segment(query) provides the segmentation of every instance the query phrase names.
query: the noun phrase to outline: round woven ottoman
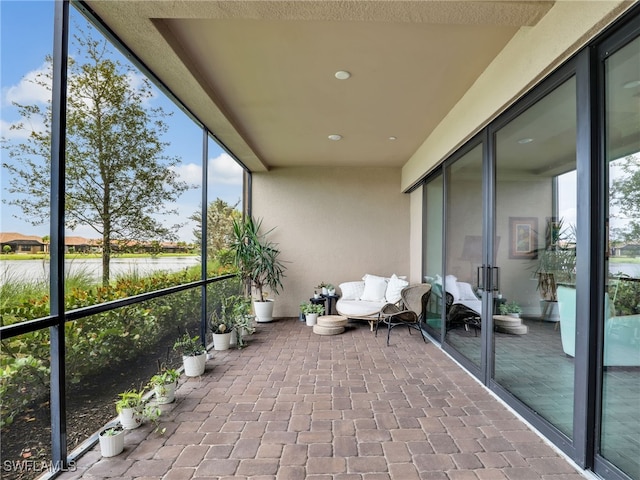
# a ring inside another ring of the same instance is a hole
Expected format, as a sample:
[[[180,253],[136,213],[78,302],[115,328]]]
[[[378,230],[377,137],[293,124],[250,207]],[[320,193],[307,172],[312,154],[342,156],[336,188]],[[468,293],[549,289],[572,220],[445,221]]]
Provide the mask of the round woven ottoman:
[[[345,328],[344,328],[347,323],[347,318],[339,315],[328,315],[318,317],[317,324],[313,326],[313,332],[320,335],[335,335],[340,334],[344,332]]]

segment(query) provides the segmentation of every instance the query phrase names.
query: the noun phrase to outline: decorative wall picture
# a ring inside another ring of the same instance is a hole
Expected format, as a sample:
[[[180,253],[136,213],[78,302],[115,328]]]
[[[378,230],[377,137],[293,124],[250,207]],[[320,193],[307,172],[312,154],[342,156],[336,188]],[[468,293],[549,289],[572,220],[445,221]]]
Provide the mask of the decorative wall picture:
[[[509,255],[509,259],[537,259],[537,235],[538,221],[536,217],[509,217],[509,236],[510,234]]]

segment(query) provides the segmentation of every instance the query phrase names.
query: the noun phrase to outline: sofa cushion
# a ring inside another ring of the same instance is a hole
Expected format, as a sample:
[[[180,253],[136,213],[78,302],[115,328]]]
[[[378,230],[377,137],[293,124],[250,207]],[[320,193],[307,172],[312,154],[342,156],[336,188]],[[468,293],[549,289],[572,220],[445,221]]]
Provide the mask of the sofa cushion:
[[[350,282],[345,282],[340,284],[339,286],[342,295],[341,298],[345,300],[359,300],[362,295],[364,291],[365,285],[365,281],[354,281]]]
[[[399,277],[394,274],[389,278],[386,290],[385,295],[387,302],[392,303],[397,303],[401,298],[401,292],[403,288],[409,285],[409,282],[400,277]]]
[[[369,301],[376,302],[385,301],[385,295],[387,287],[387,280],[383,277],[367,274],[363,277],[365,284],[364,291],[360,298],[363,301]]]
[[[338,300],[336,307],[337,311],[340,315],[351,318],[377,317],[380,310],[386,303],[386,301],[375,302],[359,300],[346,300],[342,298]]]

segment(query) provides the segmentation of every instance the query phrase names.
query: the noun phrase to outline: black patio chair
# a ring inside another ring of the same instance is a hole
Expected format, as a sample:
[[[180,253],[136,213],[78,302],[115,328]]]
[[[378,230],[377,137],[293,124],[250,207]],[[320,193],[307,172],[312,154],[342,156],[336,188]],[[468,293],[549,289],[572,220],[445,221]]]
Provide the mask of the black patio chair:
[[[391,330],[398,326],[406,326],[411,334],[411,329],[419,331],[426,344],[427,340],[422,328],[422,322],[424,321],[428,302],[431,291],[431,284],[415,284],[403,288],[401,292],[401,301],[397,304],[388,303],[382,307],[378,323],[376,325],[376,337],[379,324],[383,323],[387,325],[387,346],[389,345],[389,341]]]

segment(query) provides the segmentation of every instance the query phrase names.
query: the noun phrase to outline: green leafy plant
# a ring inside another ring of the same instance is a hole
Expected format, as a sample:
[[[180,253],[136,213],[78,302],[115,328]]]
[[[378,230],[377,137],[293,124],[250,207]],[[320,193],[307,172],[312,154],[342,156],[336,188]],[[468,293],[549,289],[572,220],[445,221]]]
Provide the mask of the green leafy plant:
[[[196,335],[197,336],[190,336],[188,332],[185,332],[174,342],[173,349],[180,352],[184,356],[196,356],[207,352],[204,346],[200,341],[200,337]]]
[[[143,389],[138,390],[136,389],[132,389],[119,393],[118,396],[120,397],[115,404],[117,413],[121,413],[123,409],[129,408],[138,409],[142,411],[146,402],[143,399],[145,392]]]
[[[508,302],[500,305],[499,308],[500,314],[504,315],[509,314],[520,314],[522,311],[521,307],[515,302],[513,300],[512,302]]]
[[[164,386],[176,382],[180,376],[180,374],[177,370],[168,368],[169,369],[164,369],[160,372],[151,377],[149,382],[150,386]]]
[[[231,333],[234,327],[233,319],[229,317],[223,313],[219,313],[214,310],[210,315],[209,326],[213,334],[218,334]]]
[[[113,426],[115,427],[110,427],[103,430],[100,434],[101,436],[110,437],[118,435],[124,431],[124,429],[120,426]]]
[[[562,219],[556,221],[549,219],[546,224],[545,235],[545,247],[536,251],[537,258],[534,267],[534,275],[537,281],[537,288],[543,300],[557,302],[557,284],[575,284],[576,255],[575,244],[575,227],[569,227],[565,228]]]
[[[309,314],[315,314],[322,315],[324,312],[324,305],[320,304],[315,304],[308,302],[307,303],[303,303],[300,305],[300,309],[302,313],[306,315]]]
[[[275,244],[266,238],[271,231],[260,233],[262,220],[255,220],[251,217],[247,217],[244,221],[234,219],[233,226],[233,239],[230,249],[233,253],[234,263],[248,293],[254,288],[257,293],[257,301],[262,301],[266,298],[264,288],[268,287],[271,291],[277,294],[282,286],[282,280],[286,269],[279,257],[280,251]]]

